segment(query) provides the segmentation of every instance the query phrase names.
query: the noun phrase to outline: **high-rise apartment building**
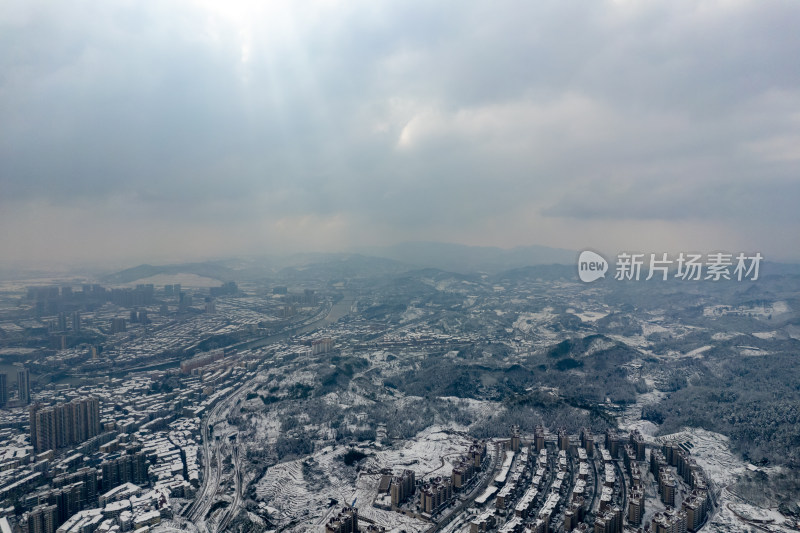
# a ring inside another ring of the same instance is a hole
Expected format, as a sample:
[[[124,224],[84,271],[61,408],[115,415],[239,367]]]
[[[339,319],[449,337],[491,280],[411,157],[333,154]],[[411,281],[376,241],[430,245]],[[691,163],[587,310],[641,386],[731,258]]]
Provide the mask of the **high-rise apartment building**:
[[[54,533],[57,526],[57,505],[39,505],[30,511],[28,515],[28,533]]]
[[[24,404],[30,404],[30,374],[28,368],[23,368],[18,371],[17,376],[17,384],[19,396],[19,400]]]
[[[330,519],[326,525],[325,533],[358,533],[358,514],[357,509],[350,507],[346,507],[335,516]]]
[[[93,396],[45,407],[37,404],[30,407],[30,428],[31,442],[37,452],[64,447],[73,444],[78,444],[100,433],[99,400]]]
[[[102,470],[102,481],[103,491],[107,491],[120,485],[129,482],[139,485],[146,483],[148,479],[147,462],[144,452],[135,452],[137,453],[123,455],[103,462],[101,466]]]
[[[7,376],[7,373],[0,373],[0,407],[4,407],[7,403],[8,399]]]

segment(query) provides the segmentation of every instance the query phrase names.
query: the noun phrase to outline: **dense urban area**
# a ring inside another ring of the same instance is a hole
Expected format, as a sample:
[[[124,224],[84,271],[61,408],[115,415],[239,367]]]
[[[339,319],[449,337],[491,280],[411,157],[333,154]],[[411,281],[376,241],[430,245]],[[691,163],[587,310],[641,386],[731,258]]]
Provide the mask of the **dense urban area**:
[[[800,525],[800,315],[800,269],[767,263],[758,281],[686,282],[680,280],[580,283],[573,266],[554,265],[457,273],[358,255],[308,256],[285,267],[257,269],[250,264],[203,263],[165,268],[143,266],[103,276],[17,276],[0,282],[0,533],[33,533],[279,531],[333,533],[370,532],[655,532],[796,531]]]

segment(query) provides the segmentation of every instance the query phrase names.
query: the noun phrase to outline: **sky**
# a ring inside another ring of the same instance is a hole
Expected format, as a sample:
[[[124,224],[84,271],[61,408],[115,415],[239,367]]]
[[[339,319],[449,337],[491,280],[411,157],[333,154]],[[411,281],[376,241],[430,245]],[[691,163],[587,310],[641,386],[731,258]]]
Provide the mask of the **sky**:
[[[572,249],[655,252],[701,251],[760,252],[769,260],[800,261],[800,2],[761,0],[474,1],[246,0],[70,1],[9,0],[0,11],[0,264],[133,264],[308,251],[338,251],[410,241],[437,241],[508,248],[536,244]]]

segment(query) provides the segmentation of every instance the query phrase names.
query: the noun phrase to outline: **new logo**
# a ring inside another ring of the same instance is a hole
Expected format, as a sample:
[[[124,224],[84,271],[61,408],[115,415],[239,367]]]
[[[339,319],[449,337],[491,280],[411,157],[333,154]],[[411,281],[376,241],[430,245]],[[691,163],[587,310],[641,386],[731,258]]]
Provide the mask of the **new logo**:
[[[603,257],[596,253],[588,250],[581,252],[578,261],[578,270],[579,278],[584,282],[591,282],[604,277],[608,269],[608,263]]]

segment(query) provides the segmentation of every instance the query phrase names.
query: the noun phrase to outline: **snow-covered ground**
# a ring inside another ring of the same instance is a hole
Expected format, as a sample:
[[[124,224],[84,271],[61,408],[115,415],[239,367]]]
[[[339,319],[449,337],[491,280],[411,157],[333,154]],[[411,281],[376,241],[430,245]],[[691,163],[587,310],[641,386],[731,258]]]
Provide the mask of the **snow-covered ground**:
[[[466,452],[472,443],[472,439],[460,432],[456,433],[451,429],[438,426],[431,426],[418,434],[415,438],[407,441],[400,447],[379,452],[373,457],[367,460],[365,467],[371,470],[378,470],[384,468],[393,468],[398,473],[404,469],[414,470],[418,480],[430,476],[449,476],[452,472],[452,462]]]
[[[255,433],[259,439],[269,444],[274,444],[281,433],[281,420],[277,411],[271,410],[267,410],[257,416],[252,416],[250,420],[255,427]]]
[[[473,440],[465,434],[452,428],[433,425],[394,449],[363,448],[369,456],[362,464],[359,472],[353,467],[346,467],[341,459],[346,448],[325,447],[307,458],[281,463],[270,468],[256,486],[256,496],[272,510],[270,518],[290,532],[320,531],[330,514],[355,501],[360,515],[370,519],[394,533],[404,530],[410,533],[419,533],[430,527],[429,523],[400,514],[371,507],[376,496],[381,469],[392,468],[397,474],[406,469],[413,470],[418,479],[434,476],[450,476],[453,467],[452,463],[468,450]],[[477,401],[471,408],[481,410],[488,407]],[[336,500],[337,504],[331,505],[331,500]]]
[[[685,428],[681,432],[656,438],[655,441],[661,443],[671,440],[692,443],[691,455],[703,469],[711,483],[710,488],[718,495],[717,508],[710,522],[703,530],[715,533],[722,533],[744,531],[759,531],[747,520],[768,521],[770,525],[763,523],[758,524],[770,531],[781,532],[796,531],[776,509],[764,509],[751,504],[742,499],[732,492],[731,487],[749,466],[730,450],[729,438],[721,434],[697,428]]]
[[[777,301],[770,304],[759,306],[750,306],[752,307],[740,306],[735,307],[724,305],[720,305],[706,306],[703,311],[704,317],[717,317],[730,314],[731,315],[750,316],[765,319],[771,316],[774,318],[792,311],[786,301]]]
[[[757,347],[747,346],[737,346],[741,355],[745,356],[756,357],[760,357],[764,356],[769,355],[770,352]]]
[[[540,326],[544,324],[548,324],[557,316],[553,311],[553,309],[548,307],[537,313],[529,312],[520,313],[516,320],[513,324],[513,328],[527,334],[527,333],[535,332],[541,335]]]
[[[588,357],[594,355],[594,354],[614,347],[614,343],[608,340],[598,338],[593,340],[582,355],[584,357]]]
[[[658,333],[666,333],[668,334],[672,332],[672,330],[659,324],[653,322],[648,321],[648,322],[641,322],[642,332],[643,336],[647,337],[647,336]]]
[[[752,335],[760,339],[764,340],[768,340],[776,338],[779,334],[779,332],[777,331],[765,331],[763,332],[756,332],[752,333]]]
[[[401,316],[400,321],[401,323],[405,323],[411,321],[421,318],[427,314],[425,310],[415,307],[409,306],[406,310]]]
[[[571,312],[580,318],[582,322],[594,322],[608,315],[608,312],[585,311],[581,312]]]
[[[654,442],[654,436],[658,429],[657,425],[649,421],[641,419],[642,408],[645,406],[659,403],[666,395],[666,393],[656,390],[643,394],[639,394],[635,403],[627,407],[618,420],[619,428],[625,431],[639,430],[650,443]]]
[[[630,335],[608,334],[607,336],[612,339],[622,343],[630,347],[642,350],[647,347],[650,346],[650,342],[642,335]]]
[[[712,335],[712,340],[719,341],[724,341],[729,340],[738,336],[744,335],[744,333],[736,332],[717,332]]]
[[[373,400],[368,399],[361,395],[350,391],[338,391],[329,393],[323,397],[323,401],[329,405],[334,405],[344,409],[355,406],[362,406],[371,405],[375,403]]]
[[[708,524],[703,528],[703,532],[716,533],[768,531],[778,533],[787,533],[800,530],[797,525],[788,520],[775,509],[765,509],[749,504],[725,488],[722,492],[720,499],[721,504]]]
[[[472,415],[474,421],[485,419],[492,415],[497,413],[505,408],[502,403],[493,401],[454,397],[440,397],[440,399],[448,401],[459,407],[459,408],[468,412]]]
[[[701,358],[702,354],[707,351],[713,347],[710,345],[706,345],[701,347],[700,347],[685,353],[685,357],[697,358]]]
[[[354,491],[355,471],[351,468],[347,468],[340,459],[343,449],[335,450],[328,446],[311,456],[311,461],[307,458],[281,463],[269,468],[264,476],[256,485],[256,493],[259,500],[264,502],[273,509],[270,519],[281,526],[287,526],[295,520],[298,526],[285,530],[299,533],[309,531],[309,526],[318,526],[329,511],[331,498],[339,502],[338,507],[351,503]],[[304,468],[304,462],[311,466]],[[304,472],[311,473],[308,477]]]
[[[691,454],[703,469],[709,479],[719,487],[731,484],[745,471],[747,465],[730,450],[729,438],[724,435],[698,428],[692,428],[686,427],[683,431],[676,433],[655,438],[658,443],[675,440],[682,442],[690,441],[692,445]]]

